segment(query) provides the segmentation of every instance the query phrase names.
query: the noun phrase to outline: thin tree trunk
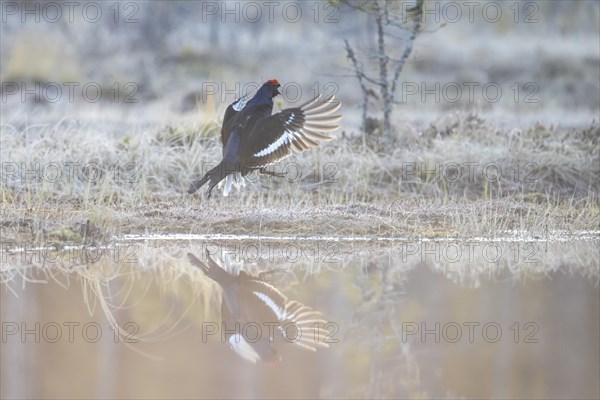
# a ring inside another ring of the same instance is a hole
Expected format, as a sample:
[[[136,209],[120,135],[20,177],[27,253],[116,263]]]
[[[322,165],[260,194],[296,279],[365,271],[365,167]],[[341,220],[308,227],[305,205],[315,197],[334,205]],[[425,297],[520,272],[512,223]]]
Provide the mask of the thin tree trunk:
[[[357,77],[361,90],[363,96],[362,113],[362,136],[363,146],[366,146],[366,130],[367,118],[368,96],[368,92],[365,84],[363,78],[364,73],[359,65],[354,53],[347,40],[344,40],[346,46],[347,56],[351,61]]]
[[[378,51],[380,91],[384,105],[384,110],[383,133],[385,137],[390,137],[391,133],[390,117],[391,113],[391,108],[389,92],[389,85],[387,73],[387,67],[389,59],[386,53],[384,35],[383,19],[384,15],[381,11],[378,3],[375,3],[376,13],[375,20],[377,28],[378,42]]]
[[[416,36],[420,28],[421,24],[420,17],[415,19],[411,30],[411,34],[407,40],[405,46],[403,53],[396,67],[392,83],[391,96],[391,102],[394,103],[395,99],[396,84],[399,78],[401,72],[405,63],[412,52]]]

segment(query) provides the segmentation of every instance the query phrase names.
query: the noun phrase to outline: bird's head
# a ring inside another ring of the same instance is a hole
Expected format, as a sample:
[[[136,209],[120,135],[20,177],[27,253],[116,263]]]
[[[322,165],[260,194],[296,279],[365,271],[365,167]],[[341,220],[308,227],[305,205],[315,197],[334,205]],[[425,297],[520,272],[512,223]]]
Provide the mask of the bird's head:
[[[273,98],[280,94],[278,90],[281,85],[279,83],[276,79],[272,79],[265,82],[259,89],[254,96],[248,103],[248,105],[253,106],[262,106],[267,105],[273,107]]]
[[[265,82],[264,86],[268,87],[270,90],[271,96],[272,98],[276,96],[281,94],[278,90],[281,86],[277,79],[272,79]]]

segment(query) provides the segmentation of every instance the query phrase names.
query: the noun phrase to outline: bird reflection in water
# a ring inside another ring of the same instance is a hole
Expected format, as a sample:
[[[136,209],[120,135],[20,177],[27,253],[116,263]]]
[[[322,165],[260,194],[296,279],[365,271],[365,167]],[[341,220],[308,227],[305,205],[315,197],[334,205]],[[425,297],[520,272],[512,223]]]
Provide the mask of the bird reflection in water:
[[[193,254],[188,252],[188,257],[191,263],[202,270],[209,278],[218,283],[222,290],[221,301],[221,330],[222,336],[236,353],[253,364],[259,361],[275,364],[282,360],[276,348],[276,344],[295,346],[310,351],[328,347],[326,340],[330,332],[325,329],[326,322],[321,313],[297,301],[290,300],[275,287],[263,279],[265,273],[253,276],[243,271],[236,275],[227,271],[216,263],[206,250],[206,264]]]

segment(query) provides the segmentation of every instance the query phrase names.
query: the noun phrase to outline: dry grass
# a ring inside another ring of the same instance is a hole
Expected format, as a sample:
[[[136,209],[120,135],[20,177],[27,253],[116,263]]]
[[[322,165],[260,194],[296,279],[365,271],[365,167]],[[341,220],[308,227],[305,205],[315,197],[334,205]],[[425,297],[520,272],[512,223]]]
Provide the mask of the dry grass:
[[[461,236],[471,234],[492,235],[499,230],[516,229],[531,231],[597,229],[600,224],[598,193],[600,174],[598,167],[600,129],[596,122],[586,129],[562,131],[539,124],[526,129],[504,132],[477,116],[470,114],[455,114],[432,124],[415,140],[386,140],[373,136],[366,148],[357,140],[343,134],[324,148],[289,158],[274,168],[287,174],[285,179],[251,176],[249,186],[227,198],[220,196],[207,202],[202,195],[190,196],[184,193],[190,181],[219,160],[218,120],[202,125],[159,128],[135,131],[119,137],[64,121],[52,126],[33,127],[19,131],[7,125],[2,126],[3,177],[1,192],[3,241],[25,235],[34,240],[56,237],[73,238],[60,232],[68,228],[81,238],[87,220],[107,238],[117,233],[150,232],[358,235],[393,236]]]

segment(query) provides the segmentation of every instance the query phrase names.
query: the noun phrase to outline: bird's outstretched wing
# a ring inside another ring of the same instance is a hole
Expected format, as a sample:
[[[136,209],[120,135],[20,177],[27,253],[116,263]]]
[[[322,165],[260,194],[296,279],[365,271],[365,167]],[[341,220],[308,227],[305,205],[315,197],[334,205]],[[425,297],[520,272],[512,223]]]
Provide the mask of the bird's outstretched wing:
[[[299,107],[286,109],[269,117],[257,122],[248,139],[250,150],[249,160],[243,160],[251,165],[253,169],[263,168],[280,160],[290,155],[292,151],[301,152],[314,147],[318,147],[322,141],[330,141],[334,138],[323,133],[335,131],[339,128],[338,122],[342,117],[338,115],[331,115],[340,108],[341,103],[332,96],[321,101],[321,95]]]
[[[329,347],[325,341],[330,333],[325,328],[326,323],[321,313],[297,301],[290,301],[280,291],[270,284],[258,278],[250,278],[247,285],[254,295],[261,301],[262,305],[272,313],[279,325],[279,330],[285,341],[295,345],[306,350],[315,351],[317,347]],[[267,322],[276,322],[272,318]],[[262,315],[265,316],[269,314],[263,312]]]
[[[316,347],[325,348],[330,347],[326,341],[330,333],[326,328],[327,323],[323,318],[322,314],[303,304],[296,301],[288,301],[285,306],[283,317],[280,322],[280,329],[283,336],[286,340],[301,348],[311,351],[316,351]]]

